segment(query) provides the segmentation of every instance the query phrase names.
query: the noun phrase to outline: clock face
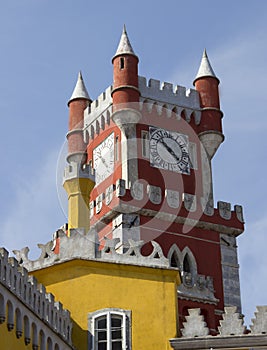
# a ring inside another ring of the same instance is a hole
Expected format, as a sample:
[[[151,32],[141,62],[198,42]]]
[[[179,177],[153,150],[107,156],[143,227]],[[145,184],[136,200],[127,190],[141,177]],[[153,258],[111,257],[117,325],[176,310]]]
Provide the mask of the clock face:
[[[110,175],[114,172],[114,133],[112,133],[100,144],[93,150],[93,165],[95,170],[96,180],[96,185],[100,183],[104,180]]]
[[[187,136],[182,134],[154,127],[150,127],[149,130],[150,156],[150,162],[151,166],[158,168],[190,175],[190,163],[188,151],[188,146],[189,144]]]

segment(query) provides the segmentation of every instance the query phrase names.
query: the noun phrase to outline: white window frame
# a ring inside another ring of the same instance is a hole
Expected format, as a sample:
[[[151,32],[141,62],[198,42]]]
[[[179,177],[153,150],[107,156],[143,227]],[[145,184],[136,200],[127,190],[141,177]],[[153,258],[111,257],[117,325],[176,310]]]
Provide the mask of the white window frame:
[[[99,318],[104,316],[107,317],[107,350],[111,350],[111,318],[113,315],[122,317],[122,350],[132,350],[131,343],[131,310],[125,310],[117,308],[107,308],[105,309],[98,310],[89,314],[88,318],[89,340],[89,350],[97,350],[97,346],[95,337],[96,333],[96,322]]]

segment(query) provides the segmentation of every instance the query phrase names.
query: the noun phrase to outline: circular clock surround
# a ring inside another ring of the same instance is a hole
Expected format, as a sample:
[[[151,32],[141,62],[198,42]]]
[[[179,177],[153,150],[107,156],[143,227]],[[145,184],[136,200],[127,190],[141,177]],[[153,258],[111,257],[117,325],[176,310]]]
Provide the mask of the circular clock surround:
[[[154,167],[167,170],[189,175],[190,173],[190,161],[188,152],[189,144],[187,136],[176,132],[170,131],[160,128],[153,127],[149,127],[149,134],[150,156],[150,165]]]

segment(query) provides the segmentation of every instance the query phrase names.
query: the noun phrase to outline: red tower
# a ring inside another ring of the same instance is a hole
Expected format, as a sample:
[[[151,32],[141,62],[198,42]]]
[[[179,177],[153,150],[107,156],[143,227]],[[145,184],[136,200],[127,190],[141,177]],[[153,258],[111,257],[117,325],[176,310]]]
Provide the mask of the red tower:
[[[123,104],[133,103],[139,101],[140,93],[138,87],[138,63],[139,59],[135,54],[129,41],[125,26],[124,26],[122,34],[118,48],[112,60],[113,66],[113,89],[112,91],[113,105],[114,109],[119,104],[121,109]]]
[[[67,135],[68,145],[68,155],[67,160],[70,164],[71,161],[82,163],[86,162],[86,143],[84,142],[83,135],[84,111],[90,104],[92,102],[86,89],[82,76],[81,71],[79,73],[76,85],[72,95],[68,102],[69,110],[69,131]]]
[[[87,163],[92,165],[96,173],[96,184],[91,194],[90,205],[91,226],[98,232],[100,247],[104,245],[104,238],[119,238],[121,243],[116,246],[118,251],[127,250],[129,239],[145,241],[144,253],[151,254],[151,239],[157,242],[172,266],[180,269],[183,283],[179,287],[177,293],[181,323],[190,308],[200,308],[212,335],[216,332],[224,306],[236,306],[241,310],[238,267],[236,245],[236,237],[243,232],[242,208],[236,205],[232,211],[230,203],[219,202],[215,208],[213,197],[211,160],[223,139],[218,87],[219,81],[214,72],[205,51],[194,83],[196,88],[187,90],[183,87],[152,79],[147,82],[146,78],[138,76],[138,58],[133,50],[124,26],[118,49],[112,60],[114,68],[114,77],[113,86],[108,88],[105,92],[90,104],[90,99],[84,86],[83,94],[71,100],[70,107],[75,109],[70,127],[69,139],[71,155],[82,150],[82,133],[87,147]],[[73,130],[73,122],[77,122],[79,131]],[[81,129],[82,115],[84,107],[83,126]]]

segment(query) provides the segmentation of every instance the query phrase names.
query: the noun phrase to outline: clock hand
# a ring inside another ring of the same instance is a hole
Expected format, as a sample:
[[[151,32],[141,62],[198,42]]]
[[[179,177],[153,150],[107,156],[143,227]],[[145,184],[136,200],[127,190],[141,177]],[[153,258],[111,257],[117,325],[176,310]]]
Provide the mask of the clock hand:
[[[100,153],[99,156],[102,162],[107,169],[108,167],[108,165],[105,160],[101,155]]]
[[[163,139],[162,138],[160,142],[162,143],[162,144],[171,155],[179,162],[180,162],[180,158],[178,158],[174,151],[173,152],[172,148],[169,147]]]

